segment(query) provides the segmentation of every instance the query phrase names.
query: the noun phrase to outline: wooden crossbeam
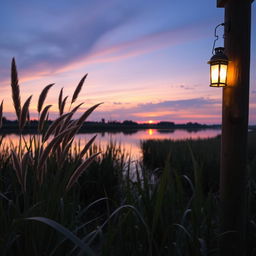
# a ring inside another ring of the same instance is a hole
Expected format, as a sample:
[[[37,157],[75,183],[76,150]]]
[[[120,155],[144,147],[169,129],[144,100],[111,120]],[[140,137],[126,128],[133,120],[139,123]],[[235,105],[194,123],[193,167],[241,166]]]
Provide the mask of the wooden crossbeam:
[[[217,0],[217,7],[224,7],[227,1],[230,1],[228,0]]]
[[[225,7],[225,4],[229,1],[235,1],[233,0],[217,0],[217,7],[221,7],[219,8]],[[248,0],[252,2],[255,0]]]

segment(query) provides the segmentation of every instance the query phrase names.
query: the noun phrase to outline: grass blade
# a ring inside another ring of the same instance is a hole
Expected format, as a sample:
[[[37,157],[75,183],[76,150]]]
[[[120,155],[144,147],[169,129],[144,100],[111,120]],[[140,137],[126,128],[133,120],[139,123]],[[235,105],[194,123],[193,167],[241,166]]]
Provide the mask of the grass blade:
[[[69,230],[55,221],[48,218],[42,217],[32,217],[28,218],[25,218],[25,220],[28,220],[37,221],[47,225],[51,227],[60,233],[62,233],[65,237],[71,241],[85,253],[85,255],[91,256],[95,256],[96,255],[89,246],[88,246],[81,240],[76,236]]]
[[[69,180],[66,186],[66,191],[69,191],[76,182],[78,179],[82,174],[88,167],[91,163],[96,157],[96,156],[100,154],[101,153],[97,153],[93,155],[84,161],[73,173],[69,179]]]

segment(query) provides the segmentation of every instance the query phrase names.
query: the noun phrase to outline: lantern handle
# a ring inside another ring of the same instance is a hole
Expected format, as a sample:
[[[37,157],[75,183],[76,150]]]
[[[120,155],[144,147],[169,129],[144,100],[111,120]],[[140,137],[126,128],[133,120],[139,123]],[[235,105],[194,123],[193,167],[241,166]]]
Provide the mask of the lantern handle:
[[[225,24],[226,23],[222,23],[218,25],[215,27],[215,29],[214,33],[215,39],[213,45],[212,51],[212,55],[214,55],[215,45],[217,41],[219,38],[219,36],[217,34],[217,30],[220,26],[224,26]],[[223,33],[223,37],[224,39],[224,35]]]

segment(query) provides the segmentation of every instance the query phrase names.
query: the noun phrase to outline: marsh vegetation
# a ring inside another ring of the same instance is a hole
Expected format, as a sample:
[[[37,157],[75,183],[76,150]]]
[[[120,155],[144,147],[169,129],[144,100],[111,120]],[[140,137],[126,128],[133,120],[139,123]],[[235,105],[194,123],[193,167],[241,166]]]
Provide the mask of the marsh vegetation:
[[[38,134],[31,135],[29,140],[24,141],[22,130],[28,120],[30,97],[21,108],[17,71],[13,60],[12,71],[12,84],[14,105],[20,129],[20,141],[19,145],[6,144],[3,137],[0,141],[0,247],[1,255],[125,255],[218,255],[219,224],[218,214],[219,210],[218,190],[220,137],[210,139],[181,141],[161,140],[141,141],[143,160],[134,164],[121,145],[110,142],[106,147],[94,146],[94,136],[82,147],[73,144],[76,132],[89,115],[99,104],[89,108],[77,121],[71,118],[81,105],[72,108],[72,104],[75,103],[86,76],[78,84],[71,101],[70,113],[64,111],[67,100],[60,91],[59,102],[59,117],[48,127],[44,127],[50,106],[44,106],[45,99],[52,85],[47,86],[39,96],[38,111],[40,125]],[[249,135],[248,156],[248,192],[247,241],[248,255],[254,255],[255,251],[256,207],[255,209],[256,181],[255,171],[256,165],[256,135],[252,133]],[[1,104],[0,110],[2,118],[3,104]]]

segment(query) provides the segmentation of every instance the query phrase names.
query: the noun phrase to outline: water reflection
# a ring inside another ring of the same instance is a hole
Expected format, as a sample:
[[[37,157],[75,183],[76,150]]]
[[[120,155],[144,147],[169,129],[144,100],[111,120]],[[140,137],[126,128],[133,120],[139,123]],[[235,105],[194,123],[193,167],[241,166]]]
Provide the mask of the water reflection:
[[[95,143],[100,146],[104,149],[110,141],[121,144],[125,151],[131,155],[132,159],[137,159],[141,157],[140,142],[141,140],[154,139],[167,139],[178,140],[204,138],[210,138],[218,135],[222,132],[218,129],[194,130],[187,131],[189,130],[175,129],[177,130],[169,129],[171,130],[165,129],[158,130],[156,129],[147,129],[143,130],[131,130],[123,132],[105,132],[85,133],[76,135],[74,142],[78,144],[79,141],[81,149],[95,133],[97,136]],[[18,145],[19,141],[19,136],[14,134],[5,135],[4,141],[5,145],[11,144],[14,146]],[[25,135],[24,137],[27,142],[31,136],[31,135]]]
[[[148,133],[150,137],[151,136],[153,135],[153,129],[148,129]]]

